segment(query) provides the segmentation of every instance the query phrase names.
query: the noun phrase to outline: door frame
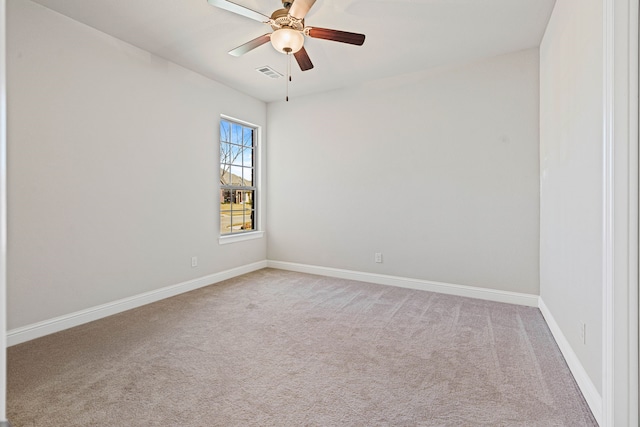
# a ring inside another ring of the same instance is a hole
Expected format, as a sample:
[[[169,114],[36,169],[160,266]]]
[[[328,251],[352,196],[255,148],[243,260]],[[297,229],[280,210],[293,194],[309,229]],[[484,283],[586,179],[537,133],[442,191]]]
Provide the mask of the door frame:
[[[638,358],[639,326],[638,307],[639,303],[638,288],[639,247],[638,234],[639,223],[638,210],[638,125],[639,121],[638,110],[638,37],[639,13],[638,0],[603,0],[603,181],[604,185],[603,210],[603,348],[602,427],[638,425]]]

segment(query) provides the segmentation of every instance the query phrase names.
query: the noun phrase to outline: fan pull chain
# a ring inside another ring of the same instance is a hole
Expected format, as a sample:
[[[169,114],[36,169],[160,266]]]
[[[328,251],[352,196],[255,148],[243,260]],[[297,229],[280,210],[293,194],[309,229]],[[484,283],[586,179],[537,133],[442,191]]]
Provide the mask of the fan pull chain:
[[[290,101],[289,100],[289,82],[291,82],[291,49],[289,48],[285,48],[285,50],[287,54],[287,72],[286,93],[286,102]]]

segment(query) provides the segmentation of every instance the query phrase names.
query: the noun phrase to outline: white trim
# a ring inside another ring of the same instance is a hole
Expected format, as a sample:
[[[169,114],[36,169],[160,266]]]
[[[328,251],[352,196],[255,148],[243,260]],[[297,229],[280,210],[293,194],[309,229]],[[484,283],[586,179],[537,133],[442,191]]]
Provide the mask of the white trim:
[[[6,71],[6,0],[0,0],[0,117],[0,423],[8,424],[6,417],[6,358],[7,336],[6,332],[7,318],[7,305],[6,300],[7,278],[6,274],[7,268],[7,113],[6,94],[7,90]]]
[[[593,383],[567,339],[541,297],[540,296],[538,306],[551,332],[585,399],[598,423],[602,426],[602,405],[603,401],[596,387]]]
[[[235,117],[223,114],[220,114],[220,117],[225,120],[235,122],[244,126],[251,127],[256,129],[260,128],[260,126],[250,122],[244,121],[246,120],[239,119]]]
[[[639,147],[640,143],[639,136],[640,117],[639,112],[639,89],[640,81],[639,66],[640,54],[639,50],[640,0],[634,0],[630,2],[629,19],[629,91],[630,97],[629,104],[629,187],[628,191],[629,205],[629,263],[628,267],[629,287],[629,295],[628,302],[629,306],[628,329],[629,355],[630,366],[629,373],[630,382],[629,387],[629,425],[640,425],[640,398],[639,394],[640,380],[639,370],[640,366],[639,349],[640,340],[639,321],[639,261],[639,228],[640,224],[639,207],[639,172],[640,162]]]
[[[248,232],[229,235],[219,236],[219,244],[221,245],[250,240],[261,238],[264,236],[264,231],[257,231],[253,232]]]
[[[638,292],[638,235],[638,196],[637,133],[638,119],[637,95],[638,83],[638,0],[604,0],[603,5],[603,182],[604,189],[603,206],[603,319],[602,388],[603,406],[602,427],[638,425]]]
[[[200,288],[204,287],[235,277],[267,267],[266,260],[227,270],[184,282],[101,305],[18,328],[8,331],[8,345],[11,346],[77,326],[112,315]]]
[[[419,290],[479,299],[535,307],[539,304],[537,295],[483,288],[417,279],[348,270],[326,267],[270,260],[266,262],[269,268],[273,268],[352,280]]]

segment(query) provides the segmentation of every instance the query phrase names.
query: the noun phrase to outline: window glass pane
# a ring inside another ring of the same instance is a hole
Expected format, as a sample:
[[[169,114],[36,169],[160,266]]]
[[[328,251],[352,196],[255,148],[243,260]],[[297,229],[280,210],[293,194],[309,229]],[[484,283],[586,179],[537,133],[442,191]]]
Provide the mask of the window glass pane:
[[[228,178],[225,170],[221,168],[220,170],[220,174],[219,181],[221,185],[221,186],[226,185],[228,184],[227,180]]]
[[[230,147],[229,152],[230,163],[236,165],[242,165],[243,158],[242,153],[243,155],[243,148],[240,146],[234,144],[230,144],[229,147]]]
[[[222,120],[220,123],[220,137],[221,141],[228,142],[230,142],[231,138],[231,125],[229,122]]]
[[[231,183],[231,175],[228,166],[224,166],[220,168],[220,184],[223,185],[230,185]]]
[[[226,226],[226,233],[231,233],[233,232],[233,228],[234,216],[233,211],[231,211],[228,218],[228,223]]]
[[[224,189],[220,191],[221,196],[220,199],[221,207],[221,211],[227,211],[231,209],[232,191],[233,190]]]
[[[253,209],[253,201],[254,191],[249,190],[243,192],[243,201],[245,206],[245,210],[249,210]]]
[[[242,165],[243,159],[243,148],[237,145],[221,142],[220,147],[220,161],[221,165],[226,165],[231,164]]]
[[[250,230],[254,230],[254,224],[251,213],[245,216],[244,224],[242,228],[242,230],[246,231]]]
[[[243,141],[243,145],[246,146],[252,147],[253,145],[253,136],[254,130],[250,128],[244,128]]]
[[[223,164],[228,164],[227,155],[228,145],[222,141],[221,140],[220,147],[220,163]]]
[[[243,141],[243,126],[236,123],[232,123],[231,126],[231,142],[235,144],[242,145]]]
[[[253,184],[253,170],[250,168],[243,168],[243,182],[245,186],[252,186]]]
[[[248,147],[243,149],[242,154],[242,162],[243,166],[248,167],[252,167],[253,165],[253,149],[250,147]]]
[[[238,186],[242,186],[243,185],[242,180],[242,168],[238,166],[231,166],[229,167],[230,175],[229,179],[230,181],[230,185]]]

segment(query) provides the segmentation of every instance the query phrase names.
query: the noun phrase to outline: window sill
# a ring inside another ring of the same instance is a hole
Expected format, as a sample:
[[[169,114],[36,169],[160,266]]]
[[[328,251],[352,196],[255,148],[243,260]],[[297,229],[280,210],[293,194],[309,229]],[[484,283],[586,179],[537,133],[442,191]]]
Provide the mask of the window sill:
[[[233,243],[242,241],[258,239],[264,237],[264,231],[256,231],[252,232],[248,232],[239,234],[222,236],[219,237],[219,243],[220,245]]]

